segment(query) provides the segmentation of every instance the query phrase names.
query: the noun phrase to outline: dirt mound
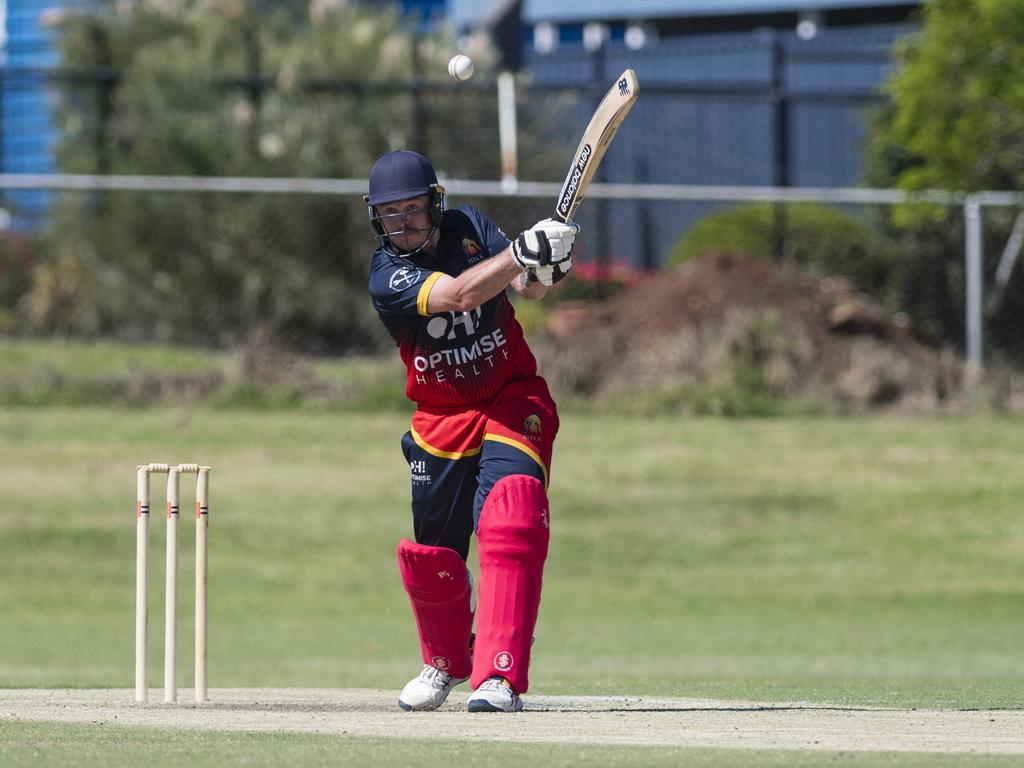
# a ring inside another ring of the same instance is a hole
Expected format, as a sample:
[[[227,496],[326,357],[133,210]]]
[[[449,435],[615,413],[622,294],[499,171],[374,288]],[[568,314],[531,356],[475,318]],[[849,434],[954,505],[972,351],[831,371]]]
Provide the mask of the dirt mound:
[[[739,393],[771,399],[801,397],[853,406],[934,407],[961,396],[965,368],[953,353],[935,350],[914,341],[904,318],[894,317],[842,279],[813,277],[762,259],[719,253],[711,254],[642,281],[604,303],[562,302],[551,315],[547,337],[535,345],[546,373],[565,387],[602,401],[636,397],[641,392],[658,402],[686,407],[704,401],[703,411],[713,393]]]

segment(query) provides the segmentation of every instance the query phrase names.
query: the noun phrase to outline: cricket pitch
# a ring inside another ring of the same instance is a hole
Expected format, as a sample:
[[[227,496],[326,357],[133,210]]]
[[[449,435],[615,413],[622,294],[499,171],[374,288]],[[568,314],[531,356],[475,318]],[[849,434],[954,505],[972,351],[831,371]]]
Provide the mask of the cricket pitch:
[[[525,712],[513,715],[469,714],[464,709],[466,689],[461,685],[440,710],[430,713],[405,713],[397,707],[395,691],[360,689],[211,689],[209,704],[191,704],[191,689],[179,689],[179,704],[136,704],[130,689],[0,689],[0,721],[25,721],[141,725],[217,731],[295,733],[395,738],[575,744],[744,749],[1001,754],[1024,754],[1024,710],[911,710],[791,703],[637,697],[527,695]],[[161,691],[153,690],[151,700],[159,701]]]

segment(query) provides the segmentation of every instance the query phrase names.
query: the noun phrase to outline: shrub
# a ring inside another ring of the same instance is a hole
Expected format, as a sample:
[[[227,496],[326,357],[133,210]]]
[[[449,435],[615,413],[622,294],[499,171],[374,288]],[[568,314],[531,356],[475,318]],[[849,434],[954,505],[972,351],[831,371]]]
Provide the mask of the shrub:
[[[854,216],[826,205],[802,203],[784,205],[783,211],[785,253],[801,268],[820,274],[850,278],[861,289],[892,308],[901,282],[900,263],[891,244],[878,232]],[[773,258],[775,247],[776,208],[773,204],[760,203],[721,210],[704,217],[691,227],[670,251],[666,266],[672,267],[707,252],[720,251],[765,258]]]
[[[576,262],[567,281],[549,295],[551,301],[605,299],[618,294],[646,276],[645,272],[624,261],[618,260],[609,264],[602,264],[595,262]]]
[[[20,302],[30,289],[34,257],[30,244],[26,238],[9,233],[0,233],[0,333],[9,333],[18,331],[21,323],[17,311]]]

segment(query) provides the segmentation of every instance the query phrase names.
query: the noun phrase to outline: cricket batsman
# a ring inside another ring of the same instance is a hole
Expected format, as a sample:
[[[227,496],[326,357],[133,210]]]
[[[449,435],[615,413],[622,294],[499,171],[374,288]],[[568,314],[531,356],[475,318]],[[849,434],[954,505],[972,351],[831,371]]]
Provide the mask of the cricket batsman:
[[[549,538],[550,515],[547,494],[553,443],[559,424],[556,408],[506,294],[508,286],[527,299],[538,299],[569,271],[577,226],[546,218],[511,241],[493,221],[470,205],[446,210],[443,189],[429,160],[416,152],[401,150],[382,155],[371,170],[366,201],[371,226],[379,241],[368,272],[373,306],[395,342],[407,370],[406,394],[416,405],[410,429],[400,442],[411,473],[414,542],[402,539],[397,546],[398,567],[418,629],[424,669],[400,691],[398,704],[404,710],[435,710],[457,684],[470,680],[469,712],[517,712],[524,706],[519,695],[527,691],[531,644],[537,618]],[[472,533],[478,538],[479,580],[476,590],[466,562]]]

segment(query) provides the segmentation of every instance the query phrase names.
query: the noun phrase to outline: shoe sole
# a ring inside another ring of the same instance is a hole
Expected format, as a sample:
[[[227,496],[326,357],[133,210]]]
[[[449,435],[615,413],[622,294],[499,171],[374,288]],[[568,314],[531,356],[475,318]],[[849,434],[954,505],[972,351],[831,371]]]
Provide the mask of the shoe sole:
[[[422,705],[418,706],[408,705],[399,698],[398,702],[399,707],[404,711],[433,711],[439,708],[444,704],[452,690],[458,685],[470,679],[468,677],[460,680],[450,686],[448,691],[440,702],[433,706],[428,706]]]
[[[483,699],[478,699],[468,702],[467,710],[471,713],[480,712],[493,712],[514,713],[522,710],[522,706],[508,710],[498,707]]]
[[[445,703],[443,701],[435,705],[423,705],[417,706],[409,705],[399,699],[398,702],[399,707],[404,711],[408,712],[417,711],[433,711],[441,707]]]

